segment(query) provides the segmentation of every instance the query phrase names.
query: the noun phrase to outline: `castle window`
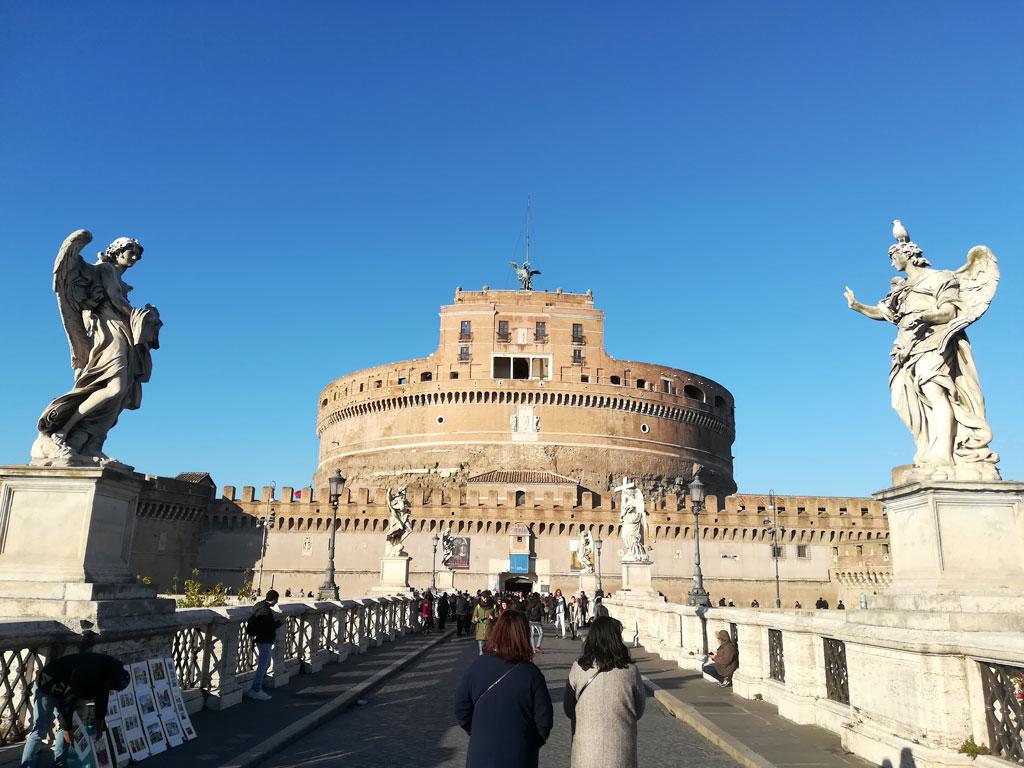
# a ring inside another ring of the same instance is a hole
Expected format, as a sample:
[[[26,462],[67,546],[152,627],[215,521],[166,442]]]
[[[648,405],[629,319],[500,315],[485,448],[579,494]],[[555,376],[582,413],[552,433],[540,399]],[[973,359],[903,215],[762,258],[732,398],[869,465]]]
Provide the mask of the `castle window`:
[[[530,359],[525,357],[516,357],[512,359],[512,379],[529,379]]]
[[[662,389],[663,393],[670,394],[672,393],[672,388],[670,379],[662,379]]]
[[[520,490],[515,492],[515,506],[519,507],[525,505],[526,495],[524,491]]]
[[[536,379],[549,379],[550,356],[536,356],[520,355],[512,356],[497,355],[492,358],[492,376],[496,379],[513,379],[517,380]]]
[[[887,544],[882,544],[882,550],[883,556],[886,561],[889,557],[890,551],[890,546]]]
[[[459,362],[465,362],[469,361],[470,357],[470,349],[468,345],[464,345],[459,347],[459,354],[458,358]]]
[[[443,424],[444,422],[444,418],[443,416],[439,416],[436,418],[436,422],[439,424]]]
[[[797,545],[797,557],[804,559],[808,558],[808,545]]]
[[[783,545],[771,545],[771,555],[773,559],[784,559],[785,555],[784,549],[785,549]]]
[[[364,385],[365,384],[361,383],[359,385],[359,392],[363,392],[364,390]]]
[[[468,341],[472,339],[471,321],[467,320],[460,321],[460,330],[459,341]]]
[[[327,406],[329,401],[325,398],[326,399],[323,399],[321,403],[321,407],[325,407]]]
[[[684,386],[683,390],[686,397],[704,402],[705,399],[703,391],[699,388],[691,384],[689,384]]]
[[[545,379],[548,378],[548,362],[547,358],[532,358],[531,363],[531,374],[533,378]]]
[[[459,378],[459,374],[458,371],[451,371],[449,374],[449,378],[454,380]]]
[[[583,335],[583,325],[575,322],[572,326],[572,343],[577,344],[585,344],[585,339]]]
[[[858,557],[862,557],[864,553],[863,546],[864,545],[856,545],[856,554]]]
[[[621,377],[617,375],[612,375],[610,378],[610,383],[613,385],[621,385]]]
[[[869,514],[869,509],[863,506],[860,510],[862,516],[865,516]]]
[[[636,380],[636,388],[641,389],[646,389],[646,380],[641,378]]]
[[[403,385],[407,384],[407,378],[405,377],[399,377],[397,382],[399,385]]]
[[[578,348],[572,349],[572,360],[573,364],[583,364],[583,350]]]
[[[510,340],[509,323],[507,320],[500,320],[498,323],[498,329],[497,336],[499,341],[506,342]]]
[[[589,375],[585,374],[581,374],[581,383],[589,383],[590,379]]]
[[[382,380],[376,380],[374,383],[374,387],[377,388],[381,388],[382,384]]]
[[[547,330],[545,321],[537,321],[535,324],[535,341],[542,342],[547,342]]]
[[[642,433],[646,434],[648,433],[650,429],[648,424],[644,423],[640,425],[640,429]]]
[[[432,372],[422,372],[420,375],[420,382],[428,382],[432,380]]]

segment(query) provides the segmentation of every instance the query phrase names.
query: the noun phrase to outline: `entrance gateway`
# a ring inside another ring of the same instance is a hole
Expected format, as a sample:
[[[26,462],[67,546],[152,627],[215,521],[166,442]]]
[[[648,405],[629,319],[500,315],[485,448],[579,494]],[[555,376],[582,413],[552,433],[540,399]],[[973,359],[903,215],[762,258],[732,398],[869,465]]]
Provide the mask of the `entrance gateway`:
[[[518,592],[525,597],[534,591],[534,581],[529,578],[524,576],[503,574],[502,579],[499,583],[502,585],[502,589],[507,592]]]

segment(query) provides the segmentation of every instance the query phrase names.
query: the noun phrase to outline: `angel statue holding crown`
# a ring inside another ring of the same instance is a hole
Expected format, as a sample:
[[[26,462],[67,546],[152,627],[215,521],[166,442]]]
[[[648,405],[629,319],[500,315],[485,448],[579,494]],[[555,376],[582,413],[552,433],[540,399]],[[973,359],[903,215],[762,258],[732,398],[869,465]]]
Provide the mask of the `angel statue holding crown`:
[[[986,420],[984,400],[966,328],[983,315],[992,301],[1000,275],[995,255],[985,246],[971,247],[965,265],[956,271],[934,269],[901,225],[893,230],[898,242],[888,249],[892,266],[907,277],[893,277],[888,294],[874,307],[860,303],[847,286],[844,294],[850,308],[871,319],[893,323],[897,327],[889,379],[892,405],[915,440],[914,468],[907,479],[999,480],[998,455],[989,448],[992,432]]]
[[[386,543],[385,552],[385,557],[399,557],[407,555],[402,544],[411,532],[412,528],[410,506],[407,496],[407,489],[403,485],[393,494],[390,487],[387,491],[387,501],[389,512],[388,526],[385,532]]]
[[[73,389],[50,402],[38,421],[39,434],[31,450],[32,464],[45,466],[104,465],[117,462],[103,453],[104,441],[123,410],[140,408],[143,383],[149,381],[152,370],[151,350],[159,347],[159,330],[162,324],[157,309],[150,304],[138,309],[127,301],[132,287],[123,281],[123,274],[141,258],[144,249],[136,239],[119,237],[99,254],[96,264],[87,264],[80,255],[82,249],[93,239],[87,230],[79,230],[68,236],[59,249],[54,267],[53,288],[70,347],[74,382]]]

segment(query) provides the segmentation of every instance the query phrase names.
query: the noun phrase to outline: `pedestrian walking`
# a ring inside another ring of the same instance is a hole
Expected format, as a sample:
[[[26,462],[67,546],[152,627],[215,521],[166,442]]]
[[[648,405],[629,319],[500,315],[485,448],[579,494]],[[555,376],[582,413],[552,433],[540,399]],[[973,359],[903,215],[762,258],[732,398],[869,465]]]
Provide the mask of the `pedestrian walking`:
[[[419,614],[422,631],[428,633],[433,629],[433,598],[429,590],[421,601]]]
[[[468,632],[467,616],[469,603],[465,594],[460,592],[455,596],[454,603],[454,611],[456,622],[456,636],[461,637]]]
[[[470,736],[466,768],[537,768],[540,750],[549,736],[553,723],[552,703],[545,678],[532,661],[528,619],[521,611],[509,610],[498,619],[485,648],[486,652],[475,660],[461,681],[455,697],[455,712],[458,722]]]
[[[719,630],[716,634],[720,644],[717,650],[708,655],[711,661],[703,666],[703,671],[718,681],[720,686],[727,687],[732,686],[732,676],[738,668],[738,655],[736,647],[727,631]]]
[[[73,716],[79,701],[94,701],[96,736],[102,735],[106,728],[105,718],[110,691],[121,691],[131,683],[130,674],[118,659],[108,655],[92,652],[97,633],[88,631],[83,637],[79,652],[60,657],[44,666],[37,676],[32,699],[32,723],[23,748],[20,765],[24,768],[34,768],[38,749],[42,741],[49,736],[56,715],[59,728],[54,738],[54,761],[56,766],[65,766],[65,751],[72,742]]]
[[[559,628],[563,640],[566,636],[567,625],[569,620],[569,607],[560,589],[557,589],[555,593],[554,607],[555,625],[556,632]]]
[[[438,602],[437,608],[438,626],[439,630],[444,632],[449,612],[449,602],[447,592],[441,594],[441,597]]]
[[[472,622],[475,627],[475,637],[478,643],[479,655],[483,655],[484,647],[492,626],[498,616],[496,607],[491,601],[490,593],[485,591],[481,594],[479,602],[474,609],[472,616]]]
[[[563,696],[563,707],[572,724],[572,743],[570,768],[637,768],[637,722],[645,710],[646,692],[639,669],[632,661],[622,638],[622,623],[608,616],[595,616],[584,644],[581,656],[571,667]]]
[[[262,689],[264,678],[270,667],[277,629],[282,623],[273,610],[279,599],[279,593],[272,589],[267,591],[265,599],[258,602],[254,605],[252,613],[246,624],[246,632],[253,640],[257,650],[257,665],[251,687],[247,690],[245,695],[256,700],[265,701],[272,697]]]
[[[580,614],[580,628],[586,625],[589,615],[590,601],[585,591],[581,590],[577,602]]]
[[[594,602],[595,602],[593,614],[595,619],[601,617],[607,617],[611,615],[608,609],[603,603],[603,598],[600,596],[596,596]]]
[[[534,653],[541,653],[544,634],[543,623],[543,605],[539,595],[535,593],[533,593],[527,603],[526,612],[530,625],[531,641]]]
[[[581,616],[579,604],[575,595],[570,596],[569,609],[569,621],[570,631],[572,639],[577,639],[577,631],[580,626],[580,616]]]

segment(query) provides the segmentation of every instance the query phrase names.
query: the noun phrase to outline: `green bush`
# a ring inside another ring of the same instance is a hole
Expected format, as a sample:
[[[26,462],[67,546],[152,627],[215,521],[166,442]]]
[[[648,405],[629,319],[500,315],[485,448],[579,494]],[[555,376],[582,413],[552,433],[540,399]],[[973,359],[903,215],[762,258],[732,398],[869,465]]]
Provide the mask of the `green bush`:
[[[972,736],[961,743],[958,752],[969,756],[972,760],[981,755],[987,755],[992,754],[987,746],[977,744]]]

